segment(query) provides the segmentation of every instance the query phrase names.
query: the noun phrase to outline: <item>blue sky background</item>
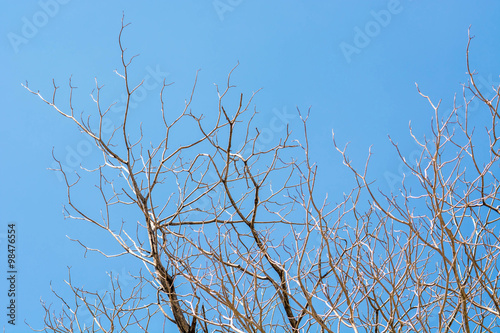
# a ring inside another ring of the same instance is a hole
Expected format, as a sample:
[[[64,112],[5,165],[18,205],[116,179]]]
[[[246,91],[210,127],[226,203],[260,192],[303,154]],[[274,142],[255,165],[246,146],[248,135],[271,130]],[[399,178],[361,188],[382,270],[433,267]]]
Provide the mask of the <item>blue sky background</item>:
[[[83,249],[66,237],[80,238],[97,247],[104,239],[91,226],[62,218],[62,206],[66,201],[66,189],[58,174],[47,169],[53,166],[51,151],[69,167],[99,161],[99,155],[71,123],[25,90],[20,84],[27,80],[32,89],[39,90],[48,98],[52,92],[52,78],[64,89],[58,99],[61,106],[68,107],[65,91],[70,74],[78,89],[73,101],[78,111],[95,112],[89,95],[94,85],[94,76],[105,86],[104,97],[108,103],[121,99],[121,81],[112,71],[120,68],[120,55],[117,41],[122,11],[131,25],[124,33],[124,43],[131,55],[140,53],[132,67],[132,78],[138,81],[150,75],[155,86],[154,73],[176,83],[167,91],[172,108],[180,108],[189,94],[196,70],[201,69],[193,110],[205,113],[216,112],[217,95],[213,83],[224,84],[229,70],[240,62],[232,81],[245,96],[262,87],[254,102],[260,114],[256,124],[267,129],[276,114],[287,115],[291,128],[299,129],[300,121],[295,112],[296,107],[305,112],[311,106],[309,128],[313,159],[319,163],[322,182],[318,193],[328,192],[332,199],[349,190],[352,182],[332,144],[332,129],[340,145],[350,142],[350,155],[357,165],[363,165],[369,147],[374,145],[370,175],[382,190],[393,191],[403,172],[387,137],[389,133],[409,157],[417,146],[409,140],[408,125],[411,120],[417,136],[428,132],[432,110],[416,90],[415,83],[434,100],[443,99],[442,110],[451,109],[454,93],[461,94],[461,83],[466,82],[465,51],[469,24],[475,37],[471,50],[472,67],[480,73],[480,83],[484,87],[499,84],[500,34],[500,1],[442,1],[251,1],[247,0],[193,1],[127,1],[27,0],[6,2],[0,14],[0,92],[2,100],[0,149],[2,154],[0,199],[1,223],[0,229],[2,276],[6,275],[5,233],[9,222],[17,223],[18,243],[18,315],[16,328],[6,324],[4,310],[0,310],[0,326],[6,326],[8,332],[26,332],[25,319],[36,328],[42,328],[41,298],[60,307],[50,292],[50,283],[61,295],[66,293],[67,266],[72,266],[73,281],[92,290],[103,290],[108,284],[106,270],[125,275],[139,266],[129,260],[105,260],[91,253],[85,259]],[[158,89],[150,89],[137,104],[137,117],[145,121],[159,110]],[[4,277],[0,283],[0,308],[5,309],[7,283]],[[96,198],[82,187],[79,194],[90,207]],[[357,53],[347,54],[343,51],[347,44],[357,48]],[[368,39],[361,40],[358,32],[368,30]],[[273,131],[273,137],[283,135],[284,131]]]

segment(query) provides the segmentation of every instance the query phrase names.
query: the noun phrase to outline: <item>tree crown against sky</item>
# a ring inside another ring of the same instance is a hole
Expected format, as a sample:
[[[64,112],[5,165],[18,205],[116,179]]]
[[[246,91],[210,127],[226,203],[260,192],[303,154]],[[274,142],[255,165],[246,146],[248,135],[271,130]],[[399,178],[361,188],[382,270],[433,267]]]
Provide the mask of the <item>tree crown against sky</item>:
[[[317,191],[318,167],[309,156],[308,111],[297,111],[301,132],[287,130],[283,137],[262,144],[263,131],[251,125],[257,115],[252,106],[254,93],[247,97],[235,92],[230,73],[224,86],[217,87],[217,113],[207,115],[191,110],[196,83],[181,112],[176,114],[164,106],[170,82],[164,80],[160,89],[161,112],[156,120],[164,124],[162,133],[148,133],[139,126],[140,115],[133,116],[132,98],[147,82],[130,82],[132,59],[120,42],[123,67],[117,73],[125,83],[126,96],[121,124],[115,125],[105,121],[115,106],[100,102],[105,90],[97,81],[92,96],[97,112],[94,118],[80,117],[73,103],[75,87],[69,82],[69,110],[61,109],[56,102],[59,87],[54,83],[53,95],[47,99],[37,91],[29,90],[77,125],[102,152],[103,161],[89,171],[90,177],[68,174],[58,162],[68,189],[68,216],[88,222],[111,237],[122,251],[114,254],[80,243],[88,249],[109,256],[126,256],[144,264],[144,269],[135,275],[134,284],[124,289],[116,279],[107,293],[97,294],[68,284],[76,297],[74,303],[65,303],[61,321],[47,305],[46,329],[68,331],[82,315],[88,321],[87,331],[133,327],[147,331],[157,320],[177,327],[180,332],[240,331],[244,332],[297,331],[396,331],[400,330],[441,331],[496,330],[500,306],[497,292],[499,243],[495,230],[499,212],[497,170],[499,153],[497,129],[499,87],[490,87],[494,93],[479,89],[467,61],[470,83],[464,87],[464,100],[448,114],[440,113],[439,104],[421,92],[434,111],[430,137],[412,136],[421,150],[414,160],[400,159],[410,171],[396,193],[377,192],[377,185],[368,175],[368,159],[365,168],[354,167],[346,149],[334,144],[357,186],[343,194],[343,200],[333,202]],[[84,180],[93,178],[102,201],[99,212],[93,207],[80,208],[75,190]],[[475,98],[484,111],[474,124],[470,122],[469,107]],[[485,125],[488,131],[477,134],[476,125]]]

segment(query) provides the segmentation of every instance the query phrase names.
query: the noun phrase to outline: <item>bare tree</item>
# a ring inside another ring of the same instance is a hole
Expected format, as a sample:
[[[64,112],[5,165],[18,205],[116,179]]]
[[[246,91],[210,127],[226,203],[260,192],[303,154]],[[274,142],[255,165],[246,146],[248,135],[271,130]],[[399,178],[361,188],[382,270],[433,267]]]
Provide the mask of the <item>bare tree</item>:
[[[82,176],[68,174],[59,163],[67,188],[69,217],[87,222],[110,237],[122,249],[120,253],[108,253],[82,245],[107,257],[126,256],[143,263],[145,268],[134,277],[136,284],[126,292],[111,275],[112,289],[102,295],[75,287],[69,277],[68,284],[75,297],[72,302],[61,297],[63,311],[59,314],[46,305],[45,326],[41,332],[103,332],[150,331],[151,324],[160,321],[174,323],[180,332],[445,332],[498,331],[500,318],[499,267],[500,240],[496,229],[500,213],[498,171],[499,163],[498,108],[500,87],[492,87],[493,98],[487,98],[474,82],[475,73],[470,70],[467,51],[468,85],[464,85],[464,104],[443,117],[438,106],[423,94],[434,110],[431,137],[420,139],[412,132],[412,137],[421,149],[419,160],[409,162],[394,144],[410,173],[403,182],[399,193],[384,194],[367,175],[369,157],[362,171],[353,166],[346,149],[334,144],[357,183],[341,202],[333,204],[315,191],[318,168],[309,158],[307,115],[298,112],[303,132],[292,140],[290,131],[274,145],[262,150],[255,147],[261,132],[251,126],[257,111],[251,109],[253,94],[247,99],[241,93],[237,105],[226,106],[224,102],[234,89],[230,71],[225,88],[218,88],[218,113],[214,120],[191,111],[196,82],[183,110],[175,115],[165,109],[164,96],[168,84],[164,82],[160,93],[164,138],[157,144],[144,144],[142,129],[129,121],[131,97],[144,82],[133,85],[128,74],[134,57],[127,59],[121,37],[126,25],[122,22],[119,41],[123,68],[120,77],[124,80],[127,102],[121,123],[108,135],[103,134],[103,124],[112,106],[104,107],[101,102],[102,87],[97,84],[92,96],[98,113],[97,121],[75,115],[72,101],[74,86],[69,81],[69,110],[62,110],[55,101],[58,89],[55,83],[51,100],[25,86],[28,90],[78,126],[80,130],[93,139],[103,156],[102,163],[91,170],[81,169],[97,175],[103,211],[82,211],[73,195]],[[481,135],[469,122],[468,112],[472,98],[480,101],[491,121]],[[175,130],[194,129],[188,142],[173,143]],[[122,212],[132,208],[138,216],[137,221]],[[90,322],[82,322],[83,312],[91,318]],[[463,110],[465,115],[463,122],[458,115]]]

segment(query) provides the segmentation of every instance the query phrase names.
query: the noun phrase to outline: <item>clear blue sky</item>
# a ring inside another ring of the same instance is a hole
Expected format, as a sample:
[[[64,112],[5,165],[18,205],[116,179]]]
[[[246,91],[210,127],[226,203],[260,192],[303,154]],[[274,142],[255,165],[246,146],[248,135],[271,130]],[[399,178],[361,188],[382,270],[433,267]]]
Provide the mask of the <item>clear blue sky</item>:
[[[15,329],[6,324],[5,309],[0,311],[0,326],[6,326],[8,332],[26,332],[25,319],[36,328],[42,328],[41,298],[60,306],[51,295],[49,283],[64,296],[67,266],[72,266],[74,283],[97,291],[107,287],[106,270],[124,274],[138,267],[126,260],[105,260],[95,255],[84,256],[84,250],[66,237],[80,238],[97,247],[102,239],[90,226],[63,219],[62,206],[66,201],[65,187],[56,173],[48,170],[53,164],[51,150],[68,165],[98,161],[97,150],[87,151],[87,143],[74,126],[20,86],[28,80],[30,87],[50,96],[53,77],[59,86],[66,86],[70,75],[78,89],[75,102],[78,111],[94,112],[90,97],[95,77],[105,86],[106,101],[120,99],[119,81],[113,71],[120,66],[117,40],[122,12],[132,25],[125,31],[124,42],[132,54],[140,53],[132,68],[135,80],[149,77],[165,76],[176,84],[169,90],[171,101],[180,106],[188,95],[197,69],[201,69],[193,110],[208,113],[217,96],[213,83],[223,84],[230,69],[241,62],[232,80],[246,96],[262,87],[254,101],[260,113],[258,124],[267,129],[277,113],[289,120],[291,128],[300,128],[295,108],[305,111],[311,106],[310,129],[313,160],[318,161],[323,182],[320,190],[334,197],[349,190],[349,177],[332,145],[331,134],[335,130],[339,144],[351,142],[350,155],[361,166],[372,144],[374,153],[370,175],[385,190],[391,190],[402,172],[386,135],[391,134],[409,156],[415,148],[408,135],[408,125],[411,120],[418,136],[426,133],[432,112],[426,101],[417,94],[415,83],[434,100],[443,99],[443,110],[450,107],[455,93],[461,94],[461,83],[466,81],[465,53],[468,26],[472,25],[473,42],[471,54],[472,66],[481,74],[483,86],[499,83],[500,35],[500,2],[491,0],[478,2],[464,1],[279,1],[219,0],[215,1],[125,1],[27,0],[5,2],[0,13],[1,127],[0,254],[2,277],[6,276],[5,235],[8,221],[17,223],[18,243],[18,315]],[[158,90],[151,89],[138,104],[137,109],[145,119],[158,108]],[[2,278],[0,284],[0,309],[6,306],[6,279]],[[91,207],[94,197],[83,190],[80,194]],[[66,108],[68,99],[62,93],[58,102]],[[272,135],[283,135],[283,131],[275,130]]]

